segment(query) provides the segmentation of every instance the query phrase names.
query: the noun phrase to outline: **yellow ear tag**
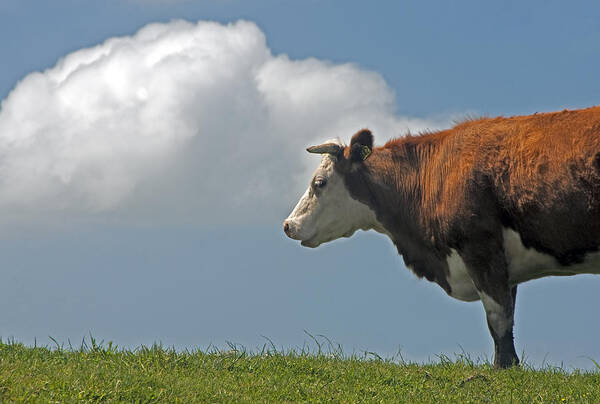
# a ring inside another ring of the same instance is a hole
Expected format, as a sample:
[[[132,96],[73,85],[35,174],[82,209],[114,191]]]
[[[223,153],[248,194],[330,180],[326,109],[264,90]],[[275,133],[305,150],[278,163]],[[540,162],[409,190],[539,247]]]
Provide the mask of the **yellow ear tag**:
[[[372,152],[370,148],[367,146],[362,146],[361,149],[361,157],[363,161],[367,159]]]

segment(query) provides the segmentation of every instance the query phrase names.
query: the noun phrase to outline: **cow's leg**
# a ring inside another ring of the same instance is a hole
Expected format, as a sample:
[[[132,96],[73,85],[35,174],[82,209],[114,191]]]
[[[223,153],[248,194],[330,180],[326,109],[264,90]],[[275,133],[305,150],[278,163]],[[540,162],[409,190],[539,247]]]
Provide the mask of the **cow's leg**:
[[[514,310],[516,298],[516,286],[511,287],[508,282],[508,273],[502,245],[491,243],[484,246],[479,245],[467,250],[473,253],[464,254],[464,259],[471,277],[477,289],[486,313],[487,323],[495,345],[494,368],[506,368],[520,363],[515,350],[513,338]]]
[[[495,347],[494,364],[494,368],[505,368],[519,364],[519,360],[515,350],[513,336],[514,314],[514,301],[513,297],[516,297],[516,286],[511,289],[507,289],[505,293],[496,292],[490,295],[484,291],[479,292],[481,300],[485,309],[488,327],[493,338]]]

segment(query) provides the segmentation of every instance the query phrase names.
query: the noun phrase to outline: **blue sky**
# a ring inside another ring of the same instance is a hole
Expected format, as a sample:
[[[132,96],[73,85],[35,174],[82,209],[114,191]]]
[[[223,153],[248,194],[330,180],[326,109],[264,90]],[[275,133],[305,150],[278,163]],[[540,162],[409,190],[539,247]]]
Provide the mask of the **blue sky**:
[[[347,352],[375,351],[388,356],[400,350],[407,359],[423,360],[464,350],[475,356],[491,356],[492,348],[480,303],[456,302],[435,285],[415,278],[405,267],[388,239],[368,232],[309,251],[283,236],[281,222],[293,207],[318,160],[304,153],[305,146],[335,135],[346,141],[358,126],[374,127],[377,144],[408,129],[443,127],[466,115],[510,115],[597,105],[600,98],[600,83],[595,76],[600,62],[600,7],[592,2],[505,2],[495,5],[479,2],[390,2],[318,1],[52,1],[7,0],[0,3],[0,99],[0,137],[13,141],[0,146],[5,161],[0,186],[0,210],[4,216],[1,243],[4,281],[0,286],[0,335],[25,342],[78,341],[87,333],[131,347],[156,341],[182,348],[221,346],[228,340],[255,349],[269,337],[280,347],[298,347],[308,340],[304,330],[341,342]],[[595,276],[539,280],[520,286],[515,327],[517,349],[537,365],[543,362],[591,368],[588,358],[600,359],[600,328],[595,321],[599,282]],[[190,37],[226,61],[212,64],[192,52],[189,65],[176,60],[141,72],[136,60],[157,48],[154,30],[146,29],[148,44],[139,38],[94,49],[107,53],[106,62],[74,67],[75,73],[56,90],[51,79],[68,71],[62,65],[47,73],[64,56],[114,37],[129,37],[154,21],[164,23],[172,45]],[[155,102],[150,82],[175,104]],[[234,23],[242,18],[250,23],[221,28],[196,22]],[[122,70],[127,81],[104,94]],[[161,140],[150,148],[143,135]],[[131,95],[136,105],[119,103]],[[168,23],[182,18],[191,24]]]

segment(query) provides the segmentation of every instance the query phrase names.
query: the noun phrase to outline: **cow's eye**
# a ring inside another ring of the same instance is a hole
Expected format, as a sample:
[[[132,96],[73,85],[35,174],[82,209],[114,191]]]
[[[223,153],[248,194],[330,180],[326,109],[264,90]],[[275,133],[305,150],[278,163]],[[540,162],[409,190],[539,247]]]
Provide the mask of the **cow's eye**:
[[[317,188],[322,188],[326,185],[327,181],[325,178],[319,177],[317,178],[316,178],[314,182],[314,186]]]

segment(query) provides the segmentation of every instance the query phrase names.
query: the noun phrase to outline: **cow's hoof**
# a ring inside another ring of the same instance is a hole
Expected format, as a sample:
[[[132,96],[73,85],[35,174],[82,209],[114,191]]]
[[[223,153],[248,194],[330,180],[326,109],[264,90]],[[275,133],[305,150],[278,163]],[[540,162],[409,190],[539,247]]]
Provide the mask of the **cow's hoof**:
[[[494,368],[497,369],[505,369],[510,368],[514,366],[518,366],[519,364],[519,360],[517,356],[515,355],[506,354],[504,355],[496,355],[494,362]]]

